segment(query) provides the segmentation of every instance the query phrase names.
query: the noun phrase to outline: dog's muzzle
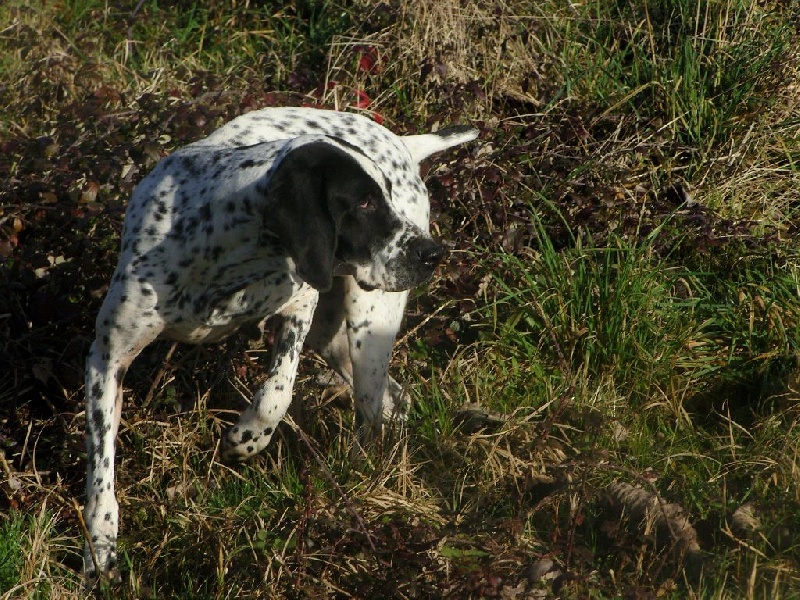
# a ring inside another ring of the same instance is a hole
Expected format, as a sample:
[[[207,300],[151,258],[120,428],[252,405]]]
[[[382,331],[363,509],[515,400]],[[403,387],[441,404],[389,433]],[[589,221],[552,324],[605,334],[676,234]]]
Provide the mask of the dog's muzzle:
[[[379,289],[384,291],[395,292],[405,291],[430,279],[433,274],[434,270],[446,255],[447,251],[443,246],[428,237],[419,236],[411,239],[403,245],[402,251],[396,254],[389,260],[383,263],[384,268],[376,274],[370,267],[363,270],[356,266],[350,267],[341,264],[336,271],[337,275],[349,274],[353,276],[361,289],[368,291]]]
[[[389,271],[394,273],[396,278],[394,289],[399,290],[409,289],[430,279],[433,274],[434,270],[446,255],[446,250],[442,245],[427,237],[416,237],[409,241],[403,254],[390,266]]]
[[[443,246],[431,239],[427,238],[416,238],[409,243],[409,252],[412,259],[416,259],[420,265],[422,269],[426,269],[432,272],[446,255],[446,250]]]

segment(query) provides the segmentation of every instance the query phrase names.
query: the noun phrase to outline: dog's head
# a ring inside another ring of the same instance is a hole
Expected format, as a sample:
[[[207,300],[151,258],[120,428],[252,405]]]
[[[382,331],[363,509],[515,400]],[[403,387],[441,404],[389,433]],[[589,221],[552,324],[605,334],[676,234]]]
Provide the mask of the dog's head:
[[[270,175],[267,190],[265,229],[279,239],[294,262],[297,272],[308,284],[321,291],[329,290],[335,273],[350,273],[362,288],[402,291],[426,281],[445,254],[444,248],[398,210],[393,200],[391,182],[368,156],[343,140],[330,136],[298,136],[287,144],[286,150]],[[397,158],[418,169],[417,157],[403,156]]]

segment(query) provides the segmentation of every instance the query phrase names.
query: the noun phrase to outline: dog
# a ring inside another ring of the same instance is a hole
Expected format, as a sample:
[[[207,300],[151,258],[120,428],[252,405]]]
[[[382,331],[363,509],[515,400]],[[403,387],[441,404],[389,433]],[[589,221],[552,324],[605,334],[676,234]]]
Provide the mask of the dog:
[[[127,207],[118,264],[96,321],[96,336],[86,361],[87,497],[83,515],[88,534],[84,554],[84,574],[89,583],[102,576],[117,580],[118,505],[114,489],[115,444],[121,413],[123,376],[134,358],[158,336],[191,343],[216,342],[245,325],[276,315],[280,322],[267,379],[236,423],[224,435],[221,446],[224,459],[241,461],[266,447],[290,403],[301,349],[306,345],[318,352],[353,389],[357,429],[364,440],[380,433],[383,420],[406,413],[405,399],[400,385],[388,376],[388,365],[409,289],[428,280],[446,252],[429,234],[429,199],[418,169],[421,161],[433,154],[475,139],[478,131],[468,126],[453,126],[431,134],[398,136],[369,118],[355,114],[306,108],[268,108],[241,115],[206,137],[167,156],[137,185]]]

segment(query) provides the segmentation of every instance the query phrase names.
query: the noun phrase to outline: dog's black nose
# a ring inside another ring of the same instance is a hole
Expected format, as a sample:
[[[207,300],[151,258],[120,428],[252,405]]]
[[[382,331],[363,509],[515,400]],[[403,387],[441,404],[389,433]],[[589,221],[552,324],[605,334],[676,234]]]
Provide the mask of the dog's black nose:
[[[427,268],[432,269],[439,264],[446,254],[445,248],[433,240],[425,238],[418,238],[413,241],[411,250],[421,263]]]

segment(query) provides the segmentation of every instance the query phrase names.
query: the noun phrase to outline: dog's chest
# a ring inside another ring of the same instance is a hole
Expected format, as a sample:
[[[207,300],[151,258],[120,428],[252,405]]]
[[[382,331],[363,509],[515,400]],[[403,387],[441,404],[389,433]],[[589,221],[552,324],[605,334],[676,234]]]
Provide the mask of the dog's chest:
[[[219,246],[223,251],[208,256],[203,252],[182,252],[179,247],[173,245],[173,256],[184,256],[178,261],[177,268],[159,281],[153,282],[158,294],[164,301],[162,308],[169,324],[165,335],[181,341],[196,343],[222,339],[247,321],[258,320],[279,311],[308,287],[296,274],[291,259],[272,247],[272,242],[258,240],[237,244],[234,239]]]
[[[282,311],[286,307],[316,293],[311,288],[286,273],[278,273],[259,279],[240,289],[232,290],[213,287],[199,292],[195,301],[186,306],[181,315],[171,318],[162,335],[173,340],[191,343],[215,342],[223,339],[234,332],[247,322],[257,321]]]

